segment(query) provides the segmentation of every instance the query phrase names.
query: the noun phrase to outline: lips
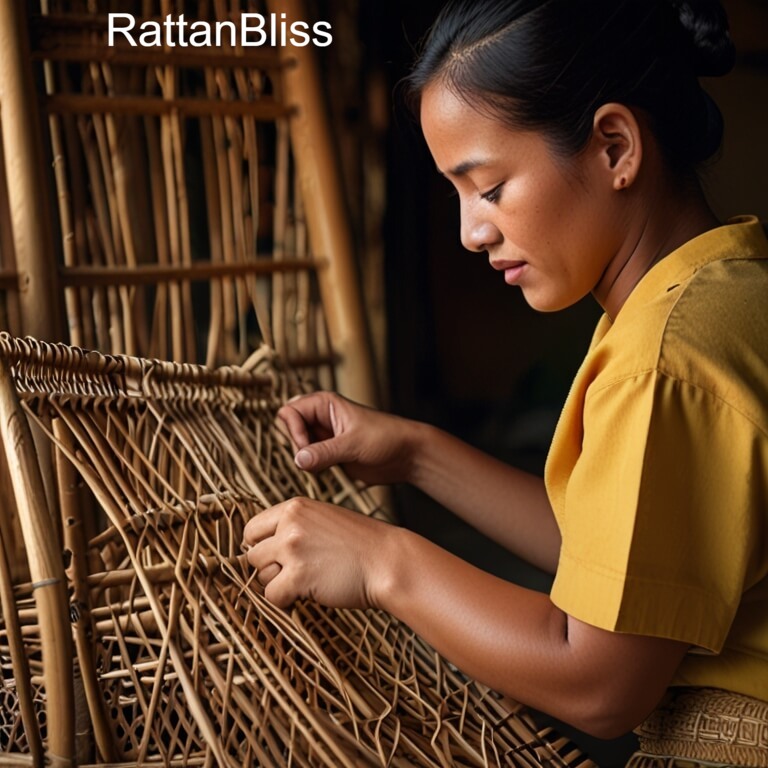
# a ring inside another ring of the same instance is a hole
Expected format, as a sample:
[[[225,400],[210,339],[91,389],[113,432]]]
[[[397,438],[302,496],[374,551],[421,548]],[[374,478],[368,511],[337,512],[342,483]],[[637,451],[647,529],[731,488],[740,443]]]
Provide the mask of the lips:
[[[511,285],[517,283],[524,272],[527,262],[523,261],[511,261],[491,260],[491,265],[493,269],[504,272],[504,279],[506,283]]]

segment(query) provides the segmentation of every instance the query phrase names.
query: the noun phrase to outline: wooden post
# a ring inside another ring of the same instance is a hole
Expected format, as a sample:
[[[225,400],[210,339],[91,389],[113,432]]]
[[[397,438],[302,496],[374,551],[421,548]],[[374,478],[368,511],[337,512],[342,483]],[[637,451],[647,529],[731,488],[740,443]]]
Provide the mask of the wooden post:
[[[48,729],[47,760],[58,768],[72,765],[74,750],[74,708],[72,666],[72,640],[67,605],[66,585],[62,554],[58,547],[58,536],[51,534],[51,516],[48,508],[40,470],[29,424],[17,398],[7,361],[0,355],[0,433],[5,451],[24,538],[38,613],[43,664]]]
[[[56,263],[52,233],[53,224],[48,187],[45,180],[40,121],[38,114],[36,93],[33,81],[25,14],[27,2],[1,2],[0,7],[0,108],[2,112],[2,140],[4,145],[9,204],[11,214],[16,265],[19,276],[20,304],[23,332],[43,340],[67,340],[60,331],[61,325],[56,288]]]
[[[333,349],[341,358],[336,370],[338,391],[359,402],[375,406],[377,399],[371,349],[355,259],[351,230],[345,205],[342,182],[313,44],[304,47],[286,46],[281,48],[283,98],[294,111],[289,120],[292,145],[308,222],[310,243],[314,255],[325,260],[318,273],[321,294]],[[294,21],[307,21],[301,0],[268,0],[268,7],[281,23],[289,25]]]

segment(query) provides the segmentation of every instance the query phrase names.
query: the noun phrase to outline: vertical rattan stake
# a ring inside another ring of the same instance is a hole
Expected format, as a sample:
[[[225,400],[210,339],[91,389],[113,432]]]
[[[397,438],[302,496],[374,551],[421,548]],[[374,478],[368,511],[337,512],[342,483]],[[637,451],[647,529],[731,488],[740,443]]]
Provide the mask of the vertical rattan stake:
[[[71,765],[74,752],[74,712],[71,633],[66,605],[65,577],[61,553],[56,548],[57,537],[51,535],[51,519],[29,424],[16,396],[8,364],[5,358],[0,357],[0,432],[5,450],[28,558],[38,612],[44,670],[48,731],[48,761],[58,768]]]

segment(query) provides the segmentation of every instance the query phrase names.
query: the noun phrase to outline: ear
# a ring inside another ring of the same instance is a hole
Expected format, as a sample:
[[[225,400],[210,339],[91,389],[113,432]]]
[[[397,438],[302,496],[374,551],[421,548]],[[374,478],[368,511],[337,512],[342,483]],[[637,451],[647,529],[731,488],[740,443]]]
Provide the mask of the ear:
[[[638,121],[631,109],[619,103],[609,103],[601,106],[595,113],[593,124],[593,139],[602,171],[607,174],[613,189],[617,191],[631,187],[637,178],[641,166],[643,155],[642,132]]]

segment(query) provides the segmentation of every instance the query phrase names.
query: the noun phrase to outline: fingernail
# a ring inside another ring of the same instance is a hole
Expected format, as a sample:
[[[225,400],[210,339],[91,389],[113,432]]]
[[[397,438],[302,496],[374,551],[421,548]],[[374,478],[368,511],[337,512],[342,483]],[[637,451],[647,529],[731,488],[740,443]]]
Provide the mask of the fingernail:
[[[307,449],[302,449],[296,454],[295,458],[295,462],[298,467],[302,469],[308,468],[312,462],[312,454]]]

